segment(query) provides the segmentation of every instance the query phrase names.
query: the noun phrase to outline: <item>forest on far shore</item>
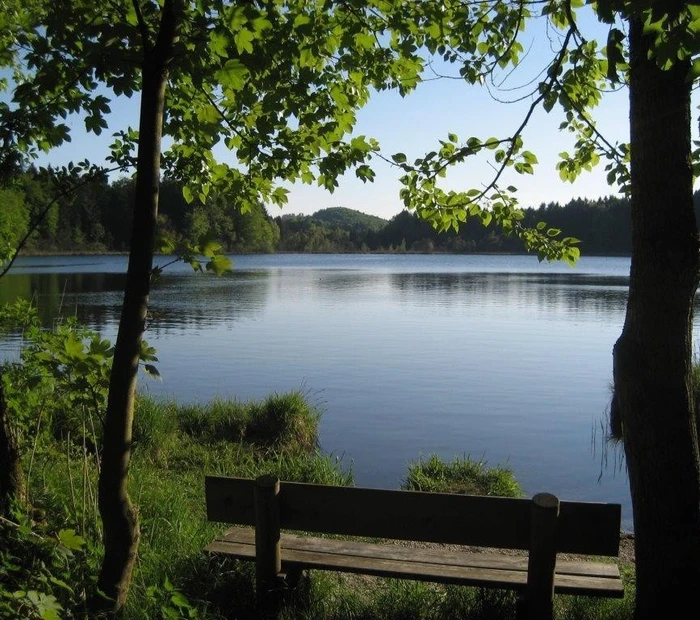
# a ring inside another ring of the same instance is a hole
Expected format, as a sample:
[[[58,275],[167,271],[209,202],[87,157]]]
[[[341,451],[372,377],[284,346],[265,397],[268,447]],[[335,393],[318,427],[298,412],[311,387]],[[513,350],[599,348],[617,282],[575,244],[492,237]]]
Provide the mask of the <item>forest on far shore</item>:
[[[458,231],[438,232],[428,223],[406,210],[387,220],[345,207],[330,207],[309,215],[286,214],[275,206],[270,212],[261,203],[246,214],[241,213],[233,196],[209,196],[205,204],[185,202],[181,186],[165,179],[161,191],[159,225],[163,236],[197,245],[205,239],[216,239],[228,253],[264,253],[281,252],[326,253],[381,252],[520,253],[524,251],[521,240],[505,234],[494,226],[484,227],[476,217],[469,220]],[[131,209],[125,207],[133,201],[133,180],[121,179],[111,182],[103,179],[81,187],[71,195],[55,201],[23,248],[24,253],[128,252],[131,230]],[[580,240],[581,253],[591,255],[627,255],[631,252],[630,205],[626,198],[609,196],[596,199],[577,198],[563,205],[553,202],[525,209],[524,225],[533,226],[542,221]],[[0,189],[0,243],[15,247],[38,215],[54,197],[52,186],[46,174],[30,170],[15,178],[10,185]],[[697,214],[700,194],[695,193]]]

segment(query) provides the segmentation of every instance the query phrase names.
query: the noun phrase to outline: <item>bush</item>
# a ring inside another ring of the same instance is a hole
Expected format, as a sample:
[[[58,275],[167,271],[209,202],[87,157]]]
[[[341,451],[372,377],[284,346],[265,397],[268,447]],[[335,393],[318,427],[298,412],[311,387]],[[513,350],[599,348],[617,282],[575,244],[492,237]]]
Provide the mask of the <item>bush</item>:
[[[10,620],[20,618],[30,620],[84,617],[86,602],[95,587],[96,566],[89,563],[89,556],[85,551],[86,541],[71,528],[52,532],[46,527],[34,526],[18,512],[15,522],[4,519],[0,522],[0,618]]]

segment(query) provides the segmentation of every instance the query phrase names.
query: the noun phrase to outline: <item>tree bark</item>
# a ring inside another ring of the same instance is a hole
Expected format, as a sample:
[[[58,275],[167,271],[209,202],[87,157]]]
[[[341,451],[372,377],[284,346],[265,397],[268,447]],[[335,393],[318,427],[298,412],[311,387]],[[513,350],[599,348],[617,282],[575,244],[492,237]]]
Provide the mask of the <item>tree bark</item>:
[[[667,616],[670,602],[679,609],[695,609],[700,573],[700,460],[691,381],[693,304],[700,272],[698,231],[693,209],[693,181],[690,159],[690,85],[686,81],[689,63],[679,62],[670,71],[661,71],[648,55],[650,41],[644,36],[642,22],[630,20],[630,91],[632,254],[628,303],[623,331],[614,348],[614,386],[629,475],[634,517],[637,579],[636,619],[658,618]]]
[[[24,487],[19,448],[17,444],[17,438],[9,420],[4,392],[2,371],[0,367],[0,516],[10,517],[9,511],[14,501],[24,499]]]
[[[147,312],[158,209],[162,129],[168,73],[178,36],[179,16],[176,0],[164,0],[157,39],[152,48],[144,41],[138,152],[133,226],[123,305],[113,359],[104,429],[102,464],[99,482],[99,507],[103,524],[105,553],[98,584],[99,589],[109,600],[101,605],[117,612],[124,605],[131,580],[140,534],[137,514],[127,494],[127,475],[130,461],[134,404],[140,350]]]

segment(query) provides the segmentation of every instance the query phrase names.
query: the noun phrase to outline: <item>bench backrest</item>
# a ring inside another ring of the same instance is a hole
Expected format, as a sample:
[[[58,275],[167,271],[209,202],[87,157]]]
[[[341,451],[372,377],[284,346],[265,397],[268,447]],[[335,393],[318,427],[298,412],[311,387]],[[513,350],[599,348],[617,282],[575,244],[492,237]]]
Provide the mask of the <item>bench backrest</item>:
[[[279,528],[324,533],[527,550],[531,545],[531,517],[532,500],[409,491],[402,491],[281,482],[279,496]],[[610,556],[617,556],[619,549],[621,506],[617,504],[561,501],[556,526],[556,551],[561,552]],[[255,480],[238,478],[207,476],[205,483],[207,514],[209,520],[242,525],[255,525]]]

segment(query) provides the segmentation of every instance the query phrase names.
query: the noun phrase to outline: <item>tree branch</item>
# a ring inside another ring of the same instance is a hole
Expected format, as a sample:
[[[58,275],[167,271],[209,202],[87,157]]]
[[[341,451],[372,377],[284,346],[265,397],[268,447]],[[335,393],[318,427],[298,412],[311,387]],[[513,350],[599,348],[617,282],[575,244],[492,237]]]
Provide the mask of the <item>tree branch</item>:
[[[150,34],[146,23],[140,8],[139,0],[132,0],[132,5],[136,13],[137,21],[144,50],[144,54],[147,54],[151,50]]]

